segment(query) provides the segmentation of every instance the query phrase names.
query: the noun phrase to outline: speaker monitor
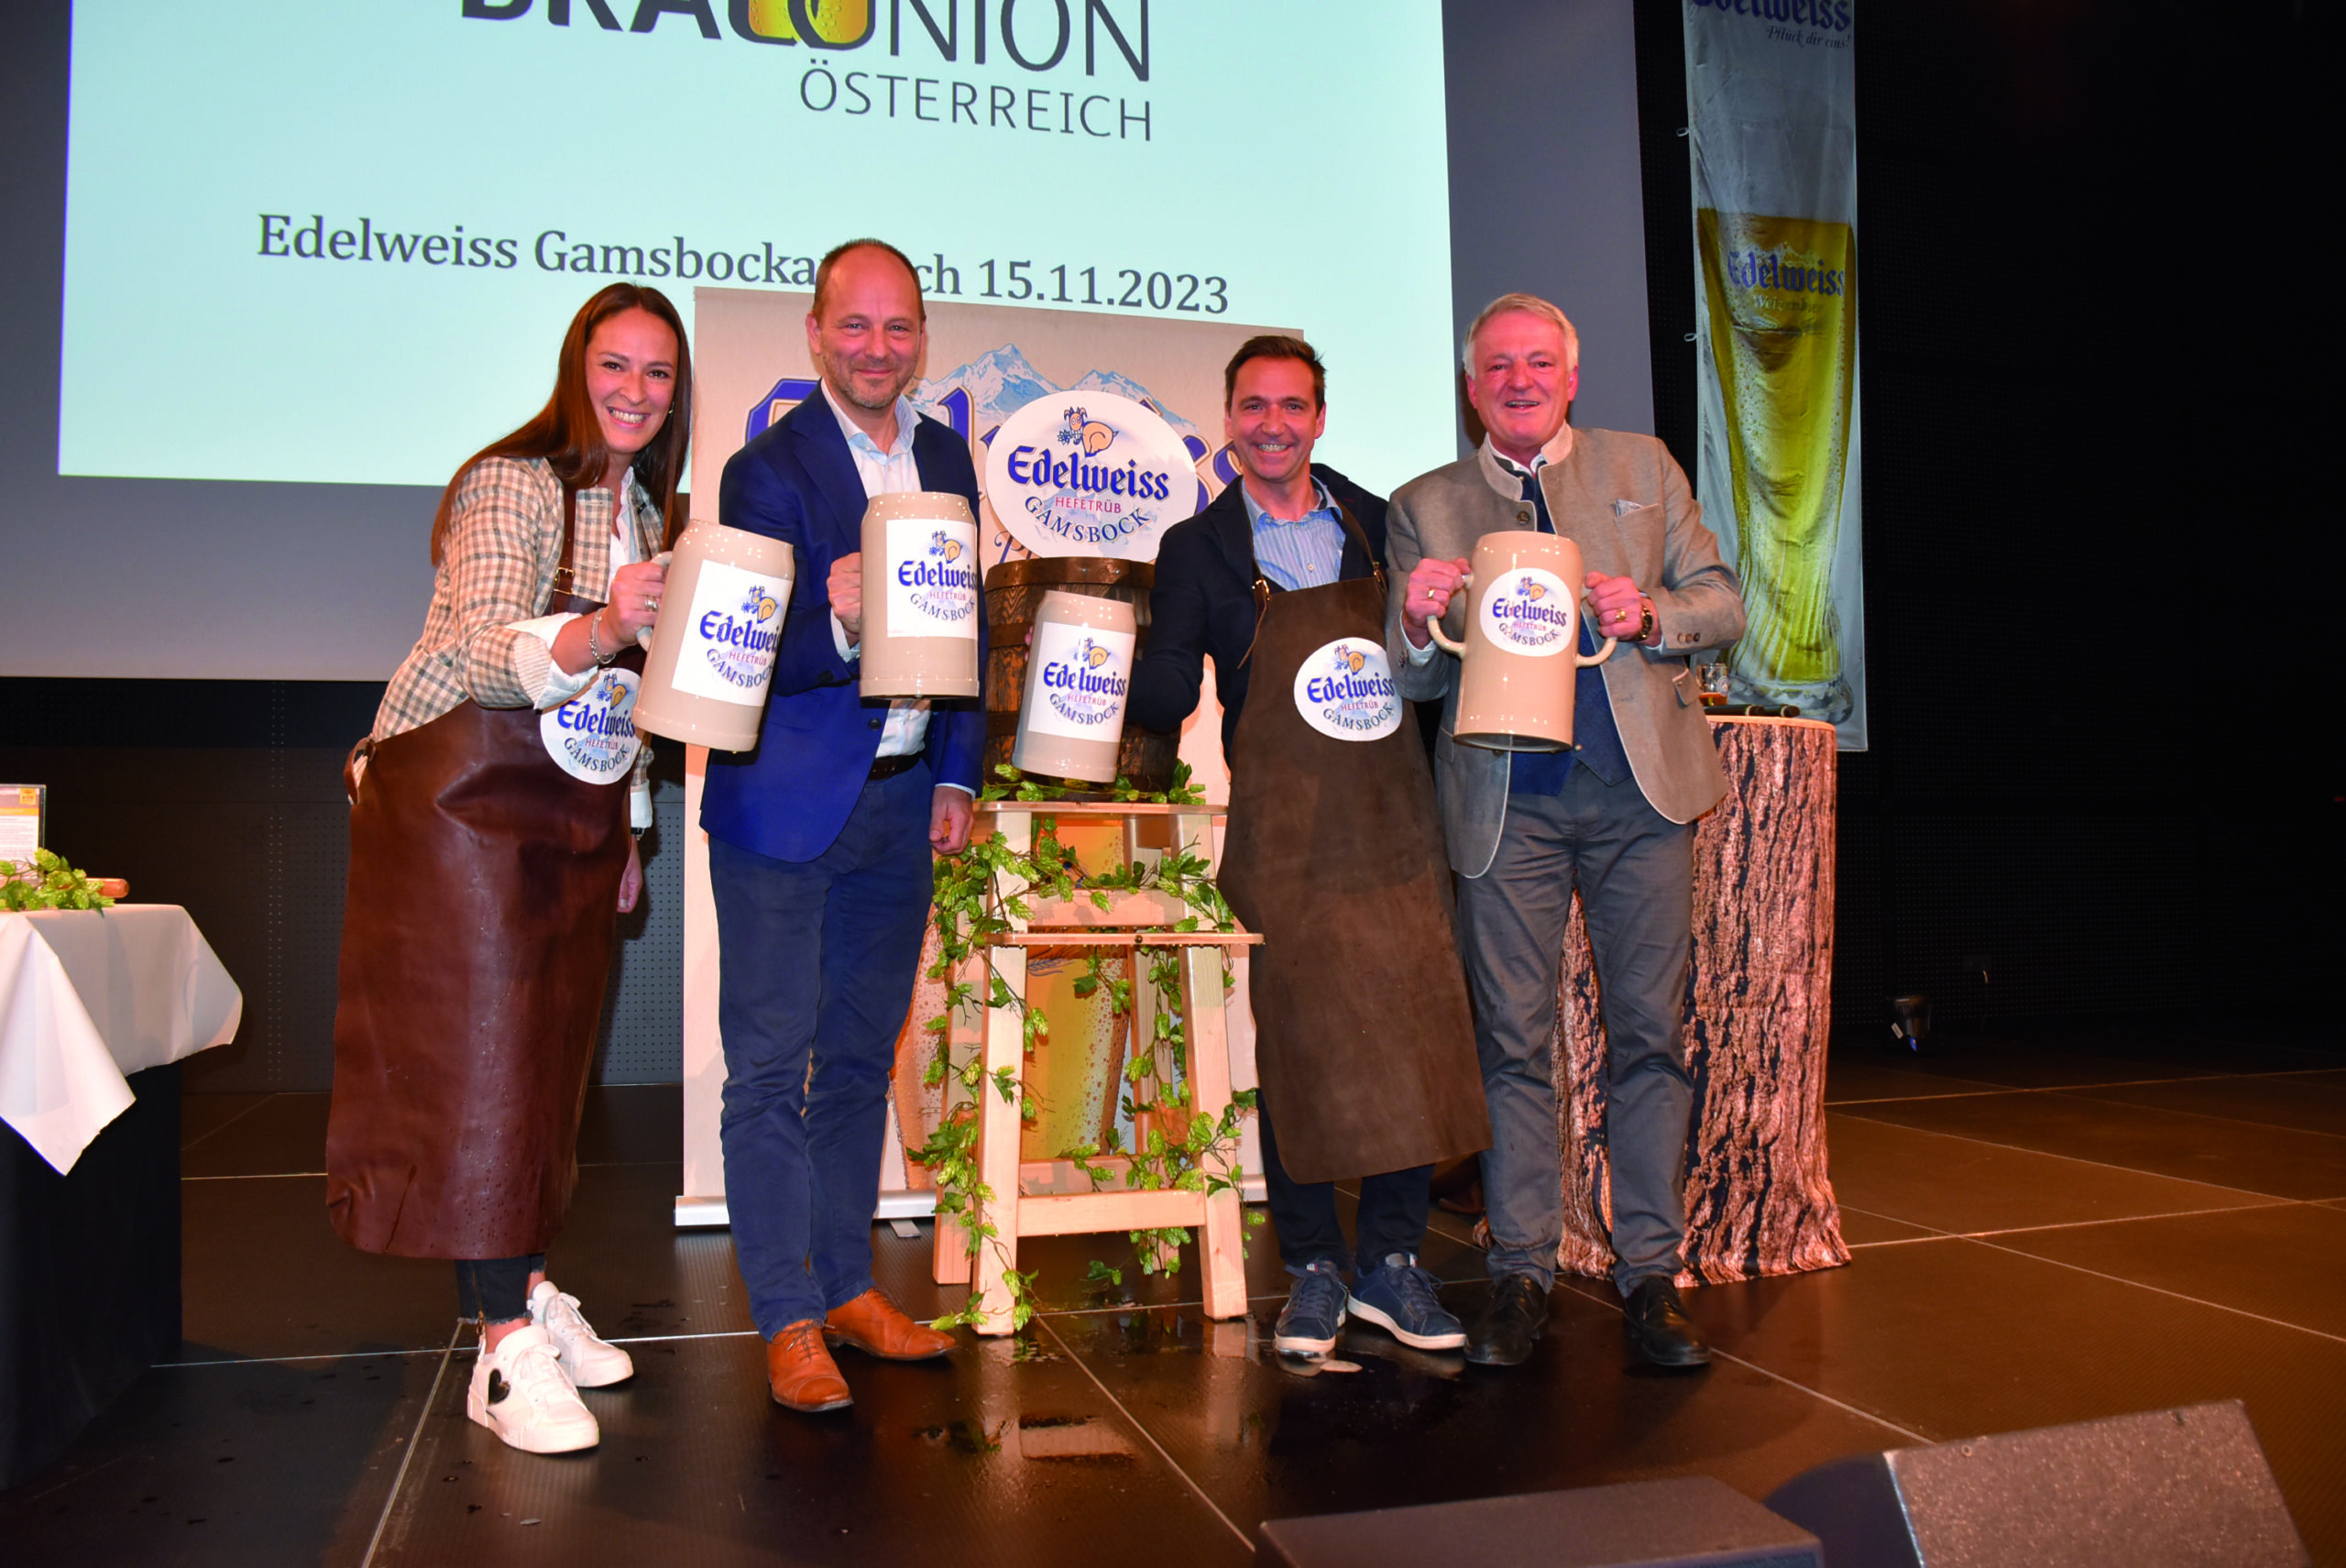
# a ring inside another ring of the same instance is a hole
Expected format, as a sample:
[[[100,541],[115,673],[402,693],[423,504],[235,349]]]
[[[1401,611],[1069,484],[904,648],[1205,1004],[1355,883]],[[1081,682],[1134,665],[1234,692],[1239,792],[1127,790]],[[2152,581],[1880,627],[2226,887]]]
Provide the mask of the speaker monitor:
[[[1812,1469],[1769,1497],[1767,1507],[1819,1537],[1832,1568],[1983,1568],[2023,1563],[2052,1568],[2296,1568],[2310,1561],[2242,1405],[2230,1400],[1848,1458]]]
[[[1420,1568],[1430,1563],[1474,1563],[1476,1568],[1823,1568],[1817,1540],[1715,1479],[1700,1476],[1265,1522],[1261,1529],[1256,1561],[1269,1568],[1375,1568],[1387,1564]]]

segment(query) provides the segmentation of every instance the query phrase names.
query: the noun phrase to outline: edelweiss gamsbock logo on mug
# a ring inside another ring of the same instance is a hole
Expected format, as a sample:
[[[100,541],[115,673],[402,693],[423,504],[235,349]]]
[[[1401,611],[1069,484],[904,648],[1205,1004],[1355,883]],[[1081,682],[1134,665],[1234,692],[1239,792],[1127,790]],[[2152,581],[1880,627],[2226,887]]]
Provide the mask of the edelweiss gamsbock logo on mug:
[[[763,702],[777,656],[794,579],[714,562],[704,562],[689,606],[684,606],[681,625],[687,643],[680,652],[673,679],[676,691],[754,707]],[[663,616],[661,636],[669,631]]]
[[[1079,740],[1112,739],[1121,734],[1128,691],[1131,664],[1136,638],[1131,633],[1046,621],[1038,623],[1032,656],[1037,663],[1037,706],[1027,720],[1029,729],[1041,733]]]
[[[1494,644],[1509,652],[1546,657],[1566,651],[1576,609],[1571,589],[1554,574],[1537,567],[1517,567],[1500,576],[1482,598],[1481,611],[1484,631]]]
[[[977,557],[977,530],[973,521],[914,517],[889,519],[886,524],[890,573],[887,584],[889,636],[976,638],[980,577]]]

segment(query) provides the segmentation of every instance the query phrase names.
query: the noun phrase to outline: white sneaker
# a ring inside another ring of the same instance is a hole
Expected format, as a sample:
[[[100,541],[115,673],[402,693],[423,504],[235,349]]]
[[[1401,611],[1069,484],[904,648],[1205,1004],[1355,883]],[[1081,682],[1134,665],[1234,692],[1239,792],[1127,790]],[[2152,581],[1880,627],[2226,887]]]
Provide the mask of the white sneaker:
[[[534,1453],[558,1453],[591,1448],[599,1442],[599,1424],[580,1400],[544,1330],[532,1324],[508,1334],[493,1352],[484,1351],[477,1359],[466,1404],[469,1419],[492,1430],[509,1446]]]
[[[579,1311],[577,1299],[561,1291],[549,1280],[541,1282],[532,1292],[529,1303],[532,1322],[544,1331],[574,1387],[599,1387],[621,1382],[633,1376],[632,1361],[628,1352],[599,1338]]]

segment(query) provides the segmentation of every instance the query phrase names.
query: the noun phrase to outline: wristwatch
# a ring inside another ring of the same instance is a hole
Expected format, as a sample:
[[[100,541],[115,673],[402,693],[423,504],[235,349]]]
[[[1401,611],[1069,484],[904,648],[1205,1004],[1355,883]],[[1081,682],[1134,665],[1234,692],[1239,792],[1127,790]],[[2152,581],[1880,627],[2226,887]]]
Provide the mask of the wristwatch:
[[[1640,625],[1633,641],[1643,643],[1651,638],[1657,624],[1654,606],[1651,599],[1640,598]]]

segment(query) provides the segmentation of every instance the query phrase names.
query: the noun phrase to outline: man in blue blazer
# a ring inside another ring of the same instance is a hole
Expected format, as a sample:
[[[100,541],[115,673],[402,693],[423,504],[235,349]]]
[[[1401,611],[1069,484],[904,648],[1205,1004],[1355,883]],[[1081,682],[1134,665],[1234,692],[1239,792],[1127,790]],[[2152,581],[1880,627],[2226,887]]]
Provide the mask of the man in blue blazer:
[[[728,1071],[720,1124],[732,1233],[777,1403],[814,1412],[851,1403],[826,1341],[895,1360],[944,1354],[951,1338],[910,1321],[873,1285],[870,1238],[894,1045],[908,1009],[931,898],[931,852],[958,853],[969,837],[985,725],[978,703],[864,702],[858,693],[862,611],[861,521],[872,495],[916,490],[959,493],[977,512],[978,485],[965,443],[946,425],[916,414],[905,393],[917,379],[926,340],[919,280],[900,251],[873,239],[839,247],[820,263],[806,332],[821,389],[747,444],[725,466],[718,500],[720,522],[788,542],[797,568],[758,747],[744,754],[711,753],[702,804],[720,940],[719,1023]]]

